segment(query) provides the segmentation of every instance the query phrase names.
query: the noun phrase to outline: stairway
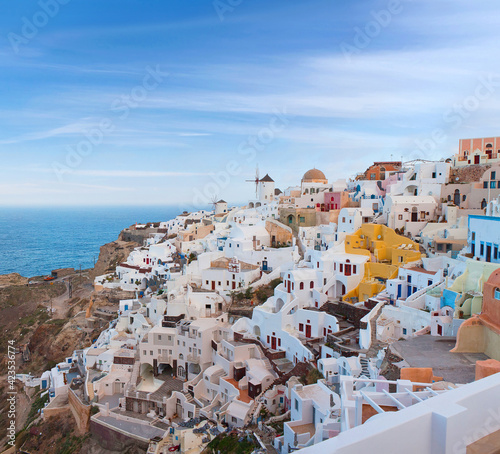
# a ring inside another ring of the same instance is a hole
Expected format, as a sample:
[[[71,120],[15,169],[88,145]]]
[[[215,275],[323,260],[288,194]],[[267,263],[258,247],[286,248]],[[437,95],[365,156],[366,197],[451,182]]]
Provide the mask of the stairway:
[[[140,367],[140,362],[139,355],[136,354],[130,382],[131,385],[135,387],[138,383],[139,379]]]
[[[365,356],[360,356],[359,358],[362,370],[362,374],[366,376],[368,378],[370,378],[369,366],[369,362],[368,358],[364,357]]]
[[[183,393],[186,398],[186,401],[189,403],[194,403],[194,399],[192,395],[188,392],[186,391],[182,391],[182,395]]]

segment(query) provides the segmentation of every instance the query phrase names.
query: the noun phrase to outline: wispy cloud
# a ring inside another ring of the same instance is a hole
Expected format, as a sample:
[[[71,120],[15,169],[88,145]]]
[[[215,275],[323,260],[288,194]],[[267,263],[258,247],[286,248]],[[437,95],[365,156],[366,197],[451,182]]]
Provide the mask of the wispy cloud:
[[[174,171],[135,170],[110,170],[98,169],[94,170],[74,169],[67,169],[67,174],[78,176],[100,177],[113,178],[125,177],[128,178],[141,178],[164,177],[182,177],[205,176],[214,175],[210,172],[196,172]],[[23,169],[18,168],[13,170],[19,170],[36,172],[41,173],[54,173],[54,169],[39,167],[32,167]],[[90,185],[85,185],[90,187]]]

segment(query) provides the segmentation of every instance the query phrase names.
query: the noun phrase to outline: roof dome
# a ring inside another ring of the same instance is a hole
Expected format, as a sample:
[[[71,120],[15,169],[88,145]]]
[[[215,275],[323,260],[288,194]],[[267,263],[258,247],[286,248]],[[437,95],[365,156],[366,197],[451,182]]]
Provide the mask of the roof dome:
[[[314,168],[306,172],[301,180],[304,181],[323,180],[327,180],[323,172],[319,170]]]

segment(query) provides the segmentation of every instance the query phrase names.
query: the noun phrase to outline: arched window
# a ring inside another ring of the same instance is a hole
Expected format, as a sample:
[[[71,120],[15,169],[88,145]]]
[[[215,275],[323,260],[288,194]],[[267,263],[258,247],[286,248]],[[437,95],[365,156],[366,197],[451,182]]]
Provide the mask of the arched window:
[[[302,282],[300,282],[300,287],[299,285],[300,290],[303,290],[304,288],[304,283]]]
[[[313,289],[314,287],[314,281],[311,281],[310,284],[310,288]]]

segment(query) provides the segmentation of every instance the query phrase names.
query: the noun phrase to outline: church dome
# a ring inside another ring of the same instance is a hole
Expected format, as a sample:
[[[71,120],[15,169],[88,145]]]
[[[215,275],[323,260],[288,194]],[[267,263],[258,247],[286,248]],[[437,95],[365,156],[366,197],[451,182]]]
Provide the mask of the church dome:
[[[310,182],[318,180],[327,180],[323,172],[315,168],[310,170],[305,173],[302,179],[303,182],[307,182],[310,181]]]

